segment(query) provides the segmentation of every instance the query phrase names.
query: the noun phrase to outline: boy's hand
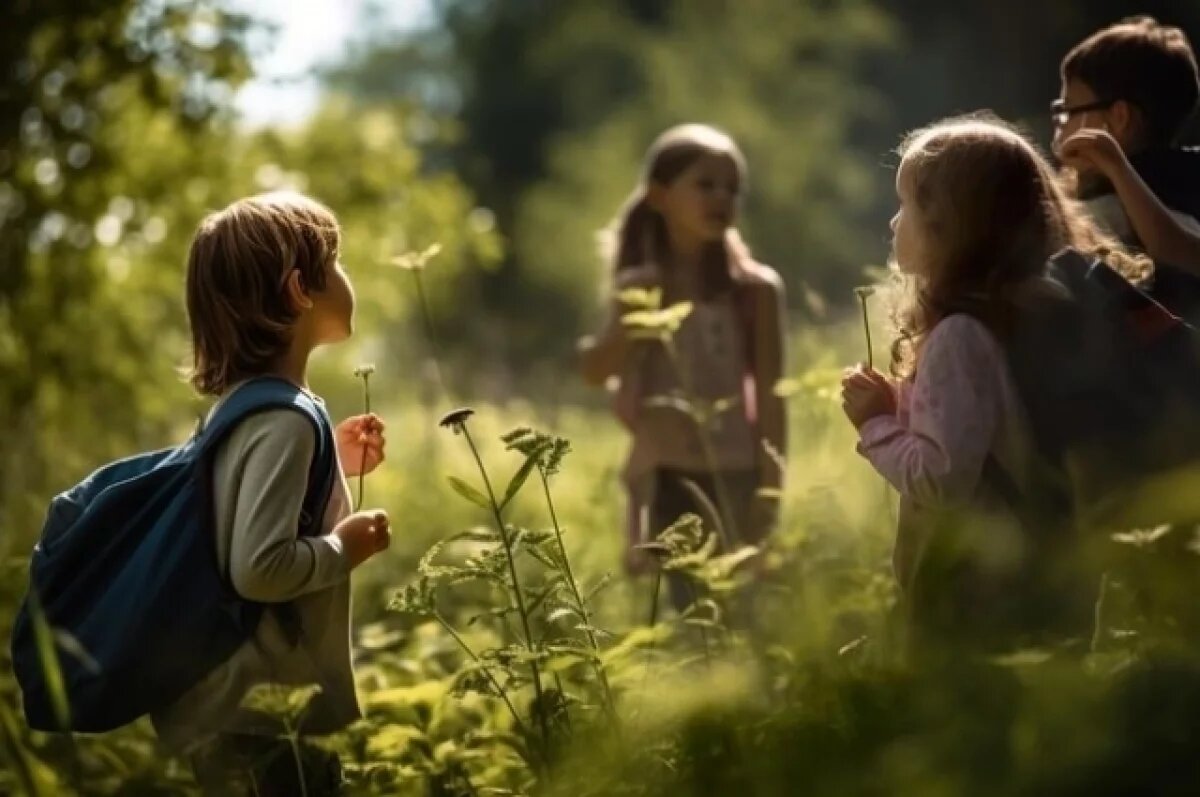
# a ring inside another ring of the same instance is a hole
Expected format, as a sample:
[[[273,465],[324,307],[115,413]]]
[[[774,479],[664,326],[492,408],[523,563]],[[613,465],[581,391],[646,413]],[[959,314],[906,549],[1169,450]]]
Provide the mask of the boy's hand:
[[[380,508],[353,513],[345,518],[331,532],[338,537],[342,543],[344,551],[352,569],[358,566],[374,555],[386,549],[390,543],[390,528],[387,513]]]
[[[1119,143],[1105,130],[1093,128],[1084,128],[1066,139],[1059,145],[1057,154],[1063,164],[1081,171],[1097,171],[1110,176],[1114,170],[1129,166]]]
[[[842,406],[845,413],[855,427],[859,428],[870,419],[882,415],[896,414],[896,398],[894,389],[888,378],[862,363],[852,369],[846,369],[843,375],[842,386]]]
[[[386,443],[384,435],[385,424],[379,416],[373,414],[349,416],[335,427],[335,437],[338,456],[346,476],[351,477],[371,473],[385,458],[384,450]]]

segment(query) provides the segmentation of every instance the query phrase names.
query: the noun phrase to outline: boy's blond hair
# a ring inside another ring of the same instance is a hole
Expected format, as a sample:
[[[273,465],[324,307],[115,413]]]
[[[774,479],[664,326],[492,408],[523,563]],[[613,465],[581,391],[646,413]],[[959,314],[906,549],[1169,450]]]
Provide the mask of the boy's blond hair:
[[[305,291],[322,291],[326,286],[326,271],[339,256],[340,230],[335,215],[324,205],[296,192],[277,192],[241,199],[202,220],[190,247],[187,264],[186,301],[193,342],[193,364],[189,381],[202,394],[218,396],[238,381],[270,371],[289,344],[297,313],[287,297],[286,284],[292,270],[297,269]]]

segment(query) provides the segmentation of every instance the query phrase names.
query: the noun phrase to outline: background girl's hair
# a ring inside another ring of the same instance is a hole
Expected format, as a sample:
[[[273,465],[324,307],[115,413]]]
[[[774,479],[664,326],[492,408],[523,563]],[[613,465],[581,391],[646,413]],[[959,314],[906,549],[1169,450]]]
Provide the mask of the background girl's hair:
[[[663,269],[670,268],[671,259],[667,229],[662,216],[649,205],[648,190],[651,184],[669,185],[702,157],[708,155],[729,158],[737,170],[740,190],[744,190],[747,180],[745,157],[729,135],[713,127],[697,124],[684,124],[669,129],[658,137],[647,153],[640,182],[602,237],[606,257],[611,261],[614,275],[625,269],[654,264]],[[701,279],[701,294],[705,299],[726,291],[744,279],[750,252],[736,229],[730,228],[722,240],[714,242],[704,254]]]
[[[907,135],[899,149],[903,179],[909,180],[916,210],[913,222],[921,224],[928,250],[918,278],[901,278],[905,289],[893,314],[899,335],[893,349],[893,371],[901,375],[911,375],[923,339],[941,319],[955,312],[970,312],[1003,339],[1015,317],[1023,295],[1046,285],[1040,278],[1047,260],[1067,245],[1102,259],[1134,281],[1148,274],[1148,261],[1130,256],[1117,242],[1101,233],[1078,203],[1071,199],[1049,162],[1020,131],[988,113],[947,119]]]
[[[238,381],[268,372],[289,344],[297,314],[289,301],[285,285],[293,269],[299,270],[301,283],[308,292],[325,289],[327,268],[338,258],[340,231],[335,216],[327,207],[301,194],[278,191],[240,200],[202,220],[191,245],[187,261],[186,301],[193,342],[193,365],[188,378],[201,394],[218,395]]]

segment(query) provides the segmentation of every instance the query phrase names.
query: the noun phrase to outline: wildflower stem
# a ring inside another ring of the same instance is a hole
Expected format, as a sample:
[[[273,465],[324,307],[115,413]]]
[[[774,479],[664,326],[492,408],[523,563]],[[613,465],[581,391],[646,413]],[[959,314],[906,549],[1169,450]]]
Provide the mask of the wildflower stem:
[[[873,348],[868,315],[867,301],[869,294],[866,289],[857,289],[856,293],[860,301],[861,311],[865,335],[866,346],[867,364],[869,368],[873,368]]]
[[[698,434],[705,461],[712,476],[720,517],[713,518],[717,526],[716,531],[722,543],[722,550],[727,553],[731,551],[734,539],[741,539],[737,522],[732,513],[732,503],[727,493],[725,482],[717,462],[717,458],[710,439],[708,427],[709,418],[700,416],[693,408],[689,414],[697,426]],[[690,407],[698,400],[691,389],[689,377],[672,339],[668,339],[663,342]]]
[[[1099,589],[1096,601],[1094,605],[1094,625],[1093,634],[1090,644],[1090,653],[1095,654],[1099,651],[1104,638],[1104,611],[1109,582],[1108,573],[1104,573],[1101,577]]]
[[[307,797],[308,792],[302,757],[300,749],[298,734],[296,730],[292,727],[290,723],[285,722],[285,736],[289,744],[295,766],[300,789],[301,797]]]
[[[355,511],[359,511],[364,503],[365,497],[365,475],[367,455],[367,446],[364,439],[362,446],[362,450],[359,468],[358,479],[358,494]],[[371,408],[369,382],[370,372],[365,370],[360,374],[363,380],[364,400],[364,414],[370,416]]]
[[[703,625],[699,625],[698,628],[701,637],[706,666],[711,667],[712,661],[710,647],[707,630]],[[697,591],[693,583],[689,582],[686,584],[688,593],[692,606],[692,611],[695,611],[698,599]]]
[[[663,575],[663,570],[660,565],[656,570],[653,584],[648,624],[649,629],[653,632],[657,624],[659,599]],[[644,694],[646,690],[646,683],[649,679],[655,642],[655,637],[652,635],[645,651],[645,668],[642,679],[642,683],[640,691]]]
[[[423,286],[421,275],[421,269],[413,269],[412,272],[415,284],[424,325],[428,348],[434,368],[434,375],[439,393],[444,397],[446,396],[446,387],[442,376],[433,326]]]
[[[529,618],[515,563],[515,555],[512,544],[504,524],[498,501],[480,455],[467,426],[464,421],[459,427],[466,439],[485,485],[494,518],[506,555],[513,586],[513,590],[524,633],[525,646],[530,653],[534,654],[534,639],[529,622]],[[531,659],[529,663],[536,701],[538,719],[543,738],[543,743],[548,745],[550,737],[545,708],[544,694],[539,669],[536,660]]]
[[[484,665],[481,670],[496,690],[499,697],[503,700],[511,714],[518,729],[525,733],[525,726],[518,713],[504,690],[488,668]],[[433,617],[475,663],[482,665],[482,661],[444,617],[439,612],[435,611]]]
[[[591,623],[591,617],[576,581],[563,540],[562,532],[549,488],[547,475],[540,461],[537,466],[563,565],[564,571],[578,610],[585,627],[585,633],[593,652],[597,657],[594,668],[603,690],[605,699],[605,707],[614,723],[618,722],[614,699],[604,665],[599,660],[599,645]]]

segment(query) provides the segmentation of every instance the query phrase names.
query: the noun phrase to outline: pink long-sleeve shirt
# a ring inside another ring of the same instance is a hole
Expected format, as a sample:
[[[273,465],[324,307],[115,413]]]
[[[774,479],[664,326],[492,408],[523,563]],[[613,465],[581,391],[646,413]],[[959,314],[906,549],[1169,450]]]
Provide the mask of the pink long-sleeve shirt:
[[[910,588],[930,533],[929,513],[946,509],[961,509],[999,521],[996,527],[1014,529],[1016,521],[995,492],[982,482],[983,466],[989,455],[1017,485],[1026,474],[1032,453],[1023,407],[1000,344],[984,325],[968,315],[952,315],[936,325],[924,343],[914,379],[899,385],[897,414],[870,418],[860,429],[859,451],[901,495],[893,565],[901,588]]]

